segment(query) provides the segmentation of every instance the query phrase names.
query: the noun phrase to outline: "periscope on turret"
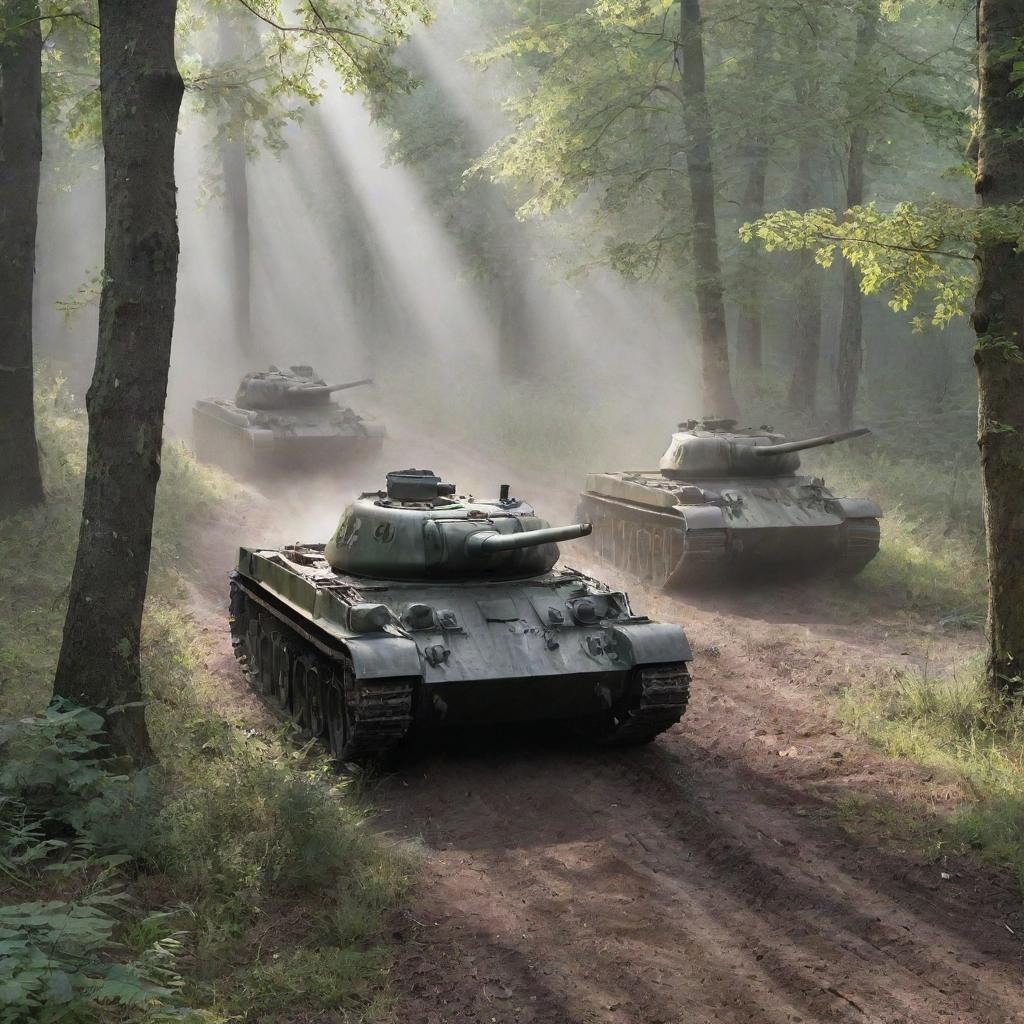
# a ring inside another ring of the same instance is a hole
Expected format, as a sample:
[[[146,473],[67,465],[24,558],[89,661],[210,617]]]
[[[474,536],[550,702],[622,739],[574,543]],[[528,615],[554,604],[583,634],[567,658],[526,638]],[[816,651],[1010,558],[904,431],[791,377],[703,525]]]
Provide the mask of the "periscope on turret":
[[[213,398],[197,401],[193,409],[194,447],[199,458],[248,479],[258,480],[290,471],[336,473],[348,463],[357,463],[380,453],[386,432],[380,423],[332,400],[334,394],[373,383],[371,377],[330,385],[308,365],[295,365],[284,371],[272,365],[267,371],[249,373],[242,378],[234,400]]]
[[[589,535],[589,522],[553,528],[503,484],[496,499],[460,495],[429,470],[407,470],[388,474],[386,489],[364,493],[344,511],[338,526],[325,544],[301,544],[279,549],[242,547],[231,581],[231,631],[236,652],[254,688],[313,737],[324,737],[334,758],[341,761],[375,757],[401,744],[414,729],[550,720],[564,721],[606,746],[647,742],[679,721],[688,703],[690,648],[682,627],[654,622],[632,609],[628,596],[572,569],[557,567],[560,543]]]
[[[851,576],[862,570],[879,550],[879,507],[869,499],[836,497],[821,478],[798,475],[801,451],[857,438],[870,432],[867,427],[792,441],[766,427],[737,429],[734,419],[704,419],[681,423],[656,469],[589,475],[579,503],[579,514],[593,523],[592,547],[602,558],[647,582],[664,587],[766,573],[775,580],[789,573],[826,572]]]

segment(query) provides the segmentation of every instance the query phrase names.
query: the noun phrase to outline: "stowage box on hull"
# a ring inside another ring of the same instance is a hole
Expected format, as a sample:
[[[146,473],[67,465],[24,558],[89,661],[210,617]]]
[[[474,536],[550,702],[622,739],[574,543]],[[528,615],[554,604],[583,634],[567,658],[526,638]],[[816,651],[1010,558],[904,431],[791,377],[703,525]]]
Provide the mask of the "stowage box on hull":
[[[525,503],[506,498],[490,502],[440,496],[429,502],[393,500],[382,492],[365,495],[348,509],[329,545],[300,545],[278,550],[242,548],[231,585],[232,633],[237,652],[255,687],[314,735],[324,734],[335,757],[347,760],[378,754],[400,742],[415,724],[425,727],[472,723],[571,720],[605,743],[644,742],[679,721],[688,700],[690,648],[682,628],[634,615],[626,595],[570,569],[554,569],[557,549],[548,534],[578,536],[586,527],[548,528]],[[339,562],[361,565],[376,551],[382,575],[355,575],[338,567]],[[475,559],[479,571],[463,568],[457,577],[445,576],[446,567],[459,566]],[[419,578],[398,578],[412,561]],[[393,554],[402,558],[388,569]]]

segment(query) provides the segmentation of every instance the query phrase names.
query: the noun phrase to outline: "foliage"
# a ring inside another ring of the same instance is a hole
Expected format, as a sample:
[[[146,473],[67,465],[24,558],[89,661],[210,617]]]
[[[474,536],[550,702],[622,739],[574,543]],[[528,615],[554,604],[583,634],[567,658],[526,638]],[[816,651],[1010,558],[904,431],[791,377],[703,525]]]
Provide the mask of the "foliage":
[[[217,512],[231,487],[220,475],[198,466],[183,445],[169,445],[164,453],[151,590],[144,621],[143,670],[151,731],[160,766],[138,773],[103,758],[100,716],[69,704],[45,708],[60,631],[63,597],[73,561],[86,427],[63,382],[39,378],[38,417],[50,503],[45,508],[5,522],[0,541],[0,752],[0,1024],[34,1021],[155,1024],[178,1020],[252,1019],[255,1014],[320,1012],[326,1004],[343,1008],[353,1021],[379,1004],[386,951],[380,941],[384,916],[403,891],[409,863],[403,852],[386,848],[366,824],[366,813],[349,781],[338,778],[315,751],[295,748],[288,734],[259,719],[252,729],[253,705],[239,720],[233,692],[204,671],[210,648],[181,602],[183,573],[201,570],[187,556],[195,529]]]
[[[973,253],[976,247],[1005,241],[1019,247],[1024,241],[1024,207],[968,208],[933,197],[925,203],[902,202],[888,212],[880,211],[874,203],[851,208],[840,215],[830,209],[816,209],[802,213],[791,210],[776,211],[741,227],[740,234],[744,242],[760,241],[767,251],[814,250],[817,263],[824,268],[831,267],[837,251],[856,269],[864,294],[885,293],[892,311],[906,311],[919,294],[924,294],[932,308],[931,324],[942,327],[964,314],[965,305],[974,288]],[[914,322],[919,329],[925,325],[919,316]]]
[[[115,873],[144,847],[148,823],[154,811],[148,777],[109,773],[102,754],[102,717],[90,711],[65,705],[48,709],[41,715],[4,728],[0,740],[7,758],[0,775],[0,872],[25,892],[57,885],[58,896],[0,906],[0,1021],[7,1024],[35,1021],[100,1021],[108,1018],[108,1007],[119,1006],[128,1014],[122,1019],[152,1022],[199,1018],[182,1007],[179,993],[184,984],[175,967],[183,936],[160,928],[137,956],[126,955],[114,936],[120,920],[130,909],[130,898]]]

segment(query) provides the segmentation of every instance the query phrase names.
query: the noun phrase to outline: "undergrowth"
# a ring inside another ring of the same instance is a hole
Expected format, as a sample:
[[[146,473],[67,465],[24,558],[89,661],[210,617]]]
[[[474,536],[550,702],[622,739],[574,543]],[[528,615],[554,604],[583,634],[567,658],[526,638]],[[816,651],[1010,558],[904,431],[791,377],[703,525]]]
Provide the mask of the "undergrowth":
[[[948,778],[958,796],[956,809],[928,827],[918,826],[918,836],[937,853],[968,854],[1013,872],[1024,890],[1024,704],[1010,703],[987,687],[981,671],[971,670],[943,679],[920,673],[895,671],[868,684],[860,684],[845,691],[838,705],[839,719],[893,756],[920,764]]]
[[[377,1012],[386,951],[380,943],[384,917],[403,891],[409,859],[366,828],[366,809],[348,780],[335,774],[316,750],[296,747],[283,727],[256,731],[241,720],[222,684],[205,670],[205,647],[182,599],[191,564],[189,534],[233,489],[227,479],[198,465],[180,444],[165,447],[143,641],[143,665],[150,729],[160,765],[141,773],[105,759],[98,741],[99,717],[69,704],[47,708],[77,536],[85,455],[85,420],[59,382],[39,387],[38,419],[47,494],[47,506],[5,522],[0,538],[0,954],[0,1024],[43,1022],[296,1021],[323,1015],[352,1022]]]

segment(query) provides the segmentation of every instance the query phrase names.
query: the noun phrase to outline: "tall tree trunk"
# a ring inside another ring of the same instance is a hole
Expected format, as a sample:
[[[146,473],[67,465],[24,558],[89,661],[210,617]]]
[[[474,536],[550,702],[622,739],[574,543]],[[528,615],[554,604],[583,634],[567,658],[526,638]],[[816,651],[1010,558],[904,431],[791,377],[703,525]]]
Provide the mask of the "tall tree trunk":
[[[1012,240],[978,245],[979,282],[972,321],[978,338],[975,356],[979,390],[978,441],[982,466],[989,578],[989,651],[986,675],[993,688],[1020,692],[1024,685],[1024,470],[1024,258]],[[1024,202],[1024,98],[1020,94],[1013,70],[1020,37],[1024,35],[1024,0],[981,0],[978,11],[979,45],[979,122],[977,134],[978,155],[975,188],[984,207],[998,208]]]
[[[53,695],[103,710],[111,747],[143,763],[152,757],[141,700],[140,631],[149,567],[155,494],[160,473],[163,418],[173,325],[179,248],[173,154],[183,84],[173,57],[176,0],[100,0],[100,92],[105,171],[106,220],[105,259],[95,371],[87,397],[89,436],[82,523]]]
[[[44,500],[35,430],[33,395],[33,291],[38,199],[42,150],[41,119],[41,33],[37,0],[11,0],[0,23],[0,518],[40,503]]]
[[[247,127],[243,105],[237,95],[239,89],[228,89],[227,120],[223,127],[220,145],[222,172],[230,251],[229,277],[233,340],[237,350],[247,354],[253,352],[252,323],[251,248],[247,168]],[[237,64],[243,57],[242,33],[244,29],[238,20],[221,11],[218,24],[220,58],[226,64]]]
[[[822,320],[820,270],[816,265],[813,250],[804,250],[797,254],[798,271],[796,277],[797,294],[794,303],[793,332],[793,367],[788,392],[788,402],[791,408],[802,413],[812,413],[816,410],[818,373],[820,357]],[[818,139],[808,132],[800,141],[796,177],[797,190],[796,209],[807,210],[813,205],[814,191],[814,166],[819,147]],[[808,91],[806,106],[810,105],[812,92]]]
[[[862,327],[862,295],[855,271],[849,263],[843,263],[843,287],[836,373],[839,421],[841,426],[849,426],[852,422],[863,358]],[[864,166],[868,145],[868,119],[866,111],[851,111],[854,118],[850,132],[847,166],[846,208],[860,205],[863,201],[864,189]],[[862,79],[867,70],[867,62],[875,42],[880,14],[878,0],[869,0],[861,11],[857,34],[853,72],[855,81]]]
[[[686,155],[692,214],[692,252],[702,343],[703,411],[707,414],[729,417],[738,416],[738,408],[731,384],[729,354],[718,247],[710,117],[706,94],[701,12],[699,0],[681,0],[680,28],[681,35],[676,58],[681,63],[683,116],[687,139]]]
[[[762,283],[763,255],[757,246],[744,246],[740,255],[741,288],[737,326],[736,363],[739,384],[759,392],[762,384],[763,364],[763,334]],[[746,224],[761,218],[765,212],[767,171],[770,146],[762,125],[751,138],[747,147],[747,177],[742,202],[742,218]],[[770,44],[766,13],[761,11],[754,30],[751,65],[754,76],[764,70]]]
[[[736,358],[738,379],[741,385],[750,385],[756,389],[761,381],[763,366],[763,334],[761,280],[762,257],[756,246],[746,246],[742,254],[741,265],[743,294],[740,299],[740,307],[737,325],[737,347]],[[754,138],[749,147],[747,179],[743,199],[743,222],[752,222],[765,214],[766,182],[769,148],[764,139]]]

